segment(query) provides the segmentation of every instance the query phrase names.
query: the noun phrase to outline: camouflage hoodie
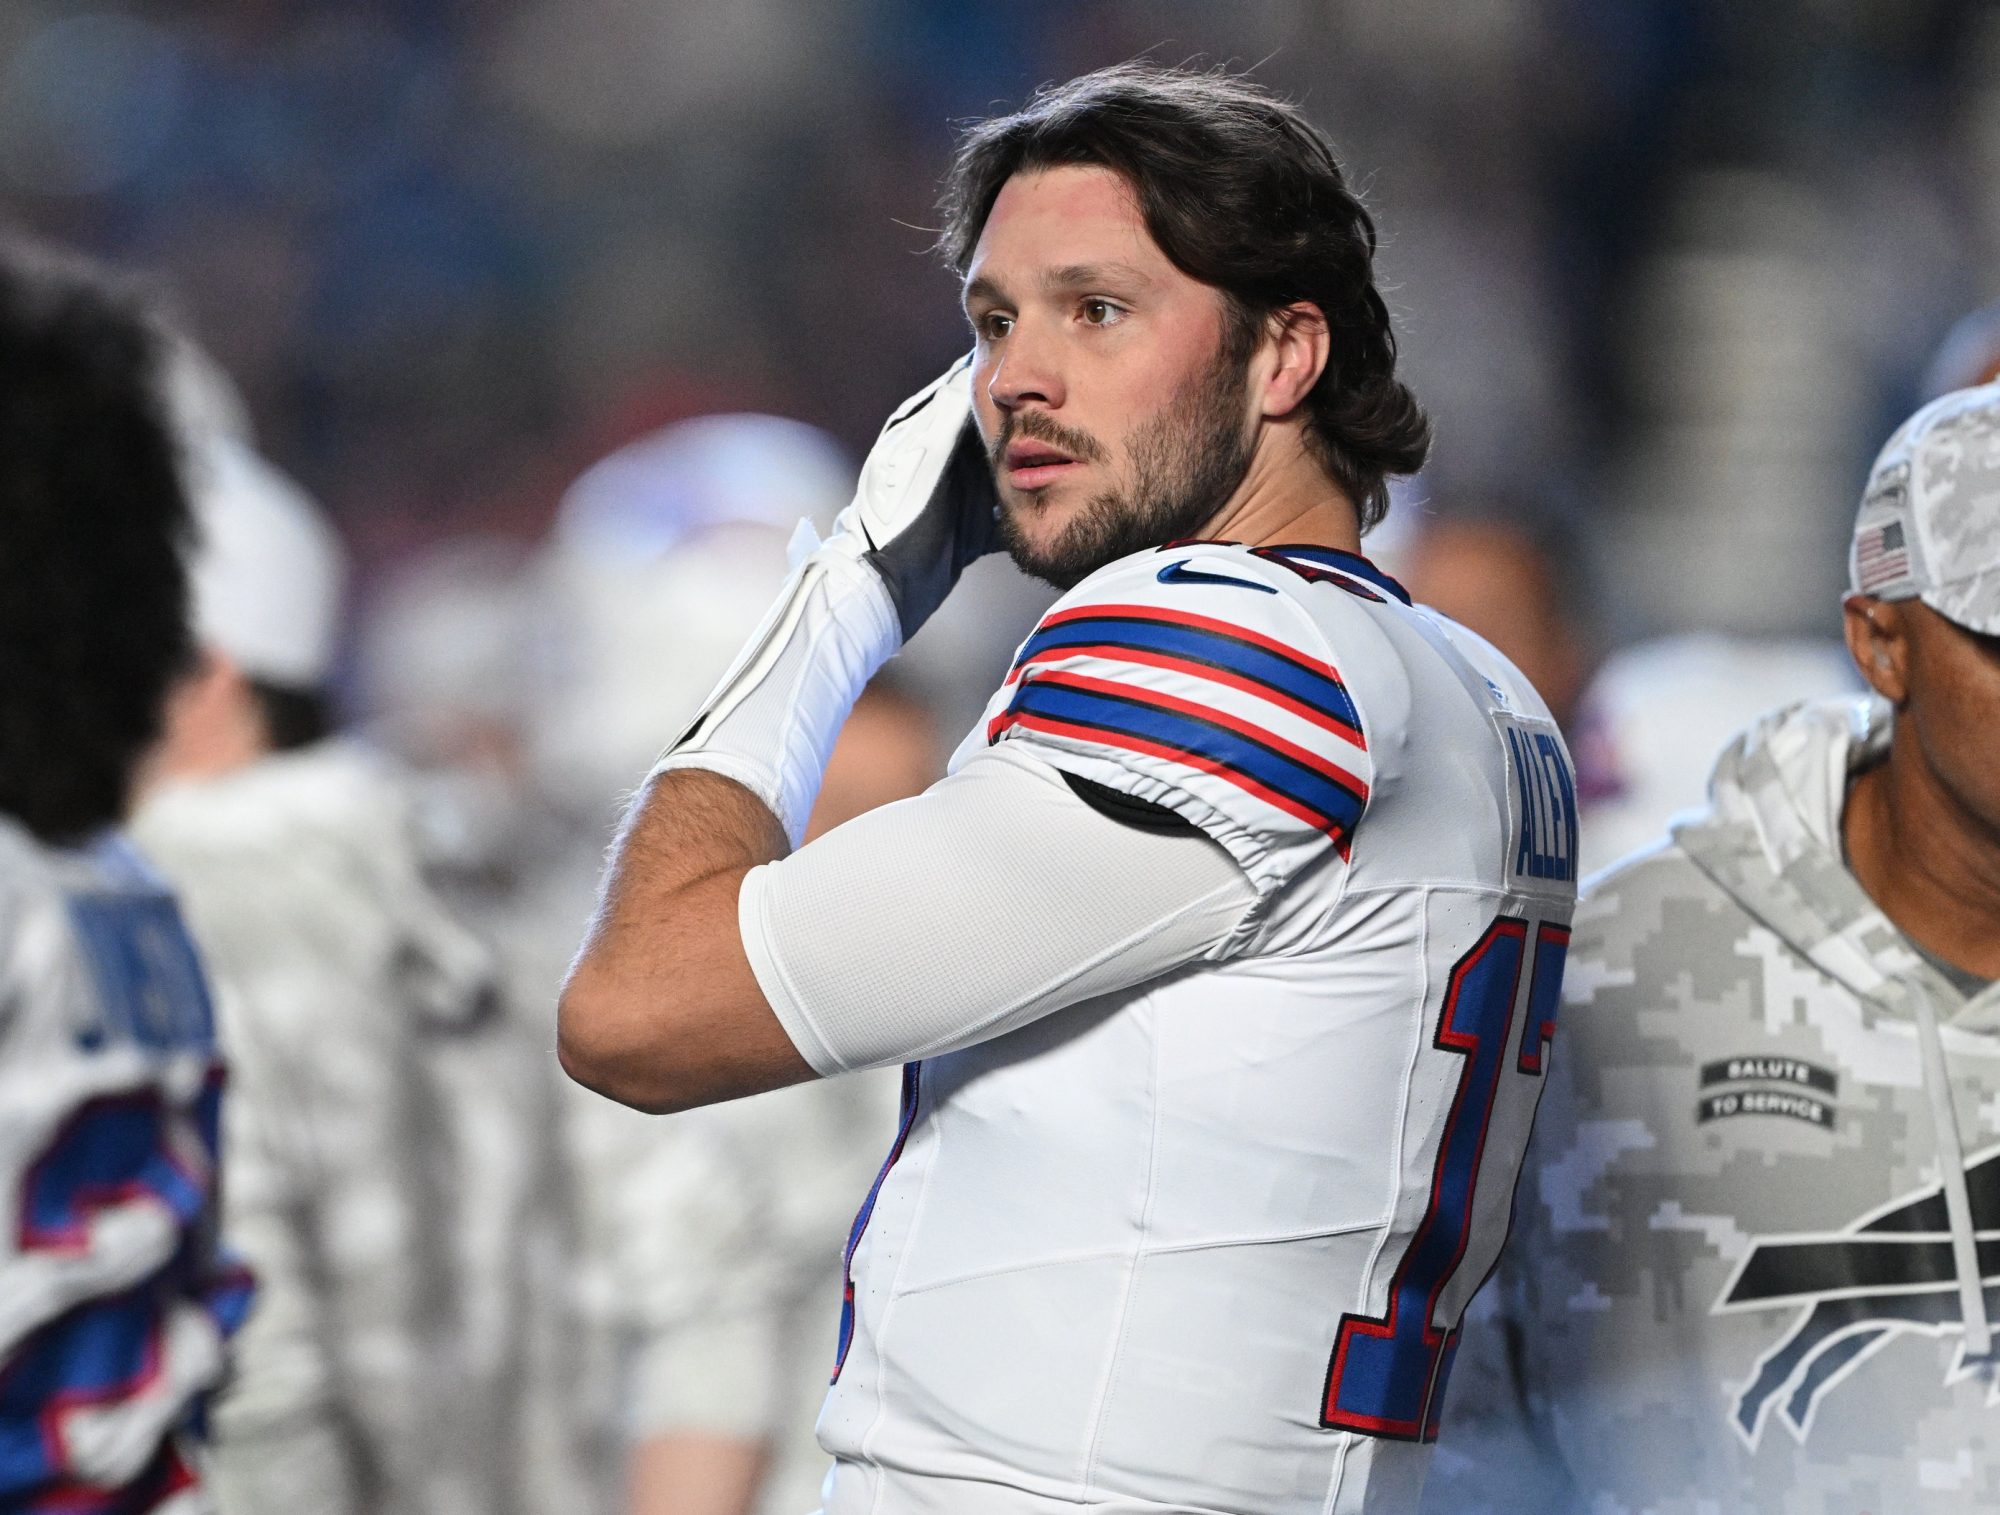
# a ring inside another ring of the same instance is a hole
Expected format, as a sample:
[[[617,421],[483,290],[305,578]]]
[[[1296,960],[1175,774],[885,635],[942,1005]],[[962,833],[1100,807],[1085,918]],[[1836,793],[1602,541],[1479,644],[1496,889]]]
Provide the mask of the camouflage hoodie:
[[[132,833],[174,884],[214,982],[220,1038],[232,1064],[225,1143],[224,1233],[259,1273],[260,1302],[236,1344],[233,1382],[216,1405],[213,1480],[221,1515],[498,1515],[577,1507],[543,1488],[563,1447],[563,1409],[541,1339],[556,1323],[535,1268],[562,1247],[538,1177],[549,1117],[534,1096],[554,1093],[544,1028],[517,1035],[497,998],[494,958],[433,893],[418,868],[400,774],[361,747],[336,739],[274,756],[219,778],[173,784],[150,798]]]
[[[1711,808],[1678,824],[1668,842],[1593,880],[1577,915],[1553,1070],[1500,1277],[1459,1353],[1426,1511],[1590,1511],[1594,1515],[1906,1515],[2000,1509],[2000,1389],[1967,1349],[2000,1309],[2000,1084],[2000,987],[1968,997],[1914,949],[1862,890],[1842,862],[1838,822],[1849,776],[1886,750],[1890,713],[1879,701],[1855,699],[1796,706],[1762,720],[1723,754],[1711,782]]]

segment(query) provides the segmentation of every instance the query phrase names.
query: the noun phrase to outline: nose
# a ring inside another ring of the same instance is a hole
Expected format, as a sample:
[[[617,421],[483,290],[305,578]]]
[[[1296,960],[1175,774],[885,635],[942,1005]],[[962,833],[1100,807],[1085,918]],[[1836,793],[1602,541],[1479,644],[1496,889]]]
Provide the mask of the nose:
[[[1027,405],[1038,404],[1049,409],[1059,409],[1065,400],[1065,387],[1052,342],[1039,334],[1030,319],[1018,319],[1003,341],[991,349],[991,369],[986,381],[986,393],[998,410],[1009,414]]]

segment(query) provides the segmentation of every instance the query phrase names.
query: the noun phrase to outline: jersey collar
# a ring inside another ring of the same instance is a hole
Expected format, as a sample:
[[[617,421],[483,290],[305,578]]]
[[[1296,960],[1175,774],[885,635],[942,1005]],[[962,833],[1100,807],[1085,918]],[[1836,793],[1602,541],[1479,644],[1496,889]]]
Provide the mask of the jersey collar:
[[[1400,583],[1360,554],[1323,546],[1280,544],[1260,549],[1267,553],[1298,559],[1336,570],[1367,582],[1389,593],[1406,605],[1412,604],[1412,597]]]

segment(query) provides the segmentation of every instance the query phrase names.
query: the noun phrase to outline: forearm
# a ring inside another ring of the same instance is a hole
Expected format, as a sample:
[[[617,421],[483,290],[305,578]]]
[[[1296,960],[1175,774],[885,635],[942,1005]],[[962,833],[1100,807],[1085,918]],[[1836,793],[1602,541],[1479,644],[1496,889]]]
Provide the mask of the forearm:
[[[854,501],[835,523],[834,535],[801,558],[770,613],[688,730],[671,745],[633,805],[610,858],[600,905],[561,997],[559,1050],[566,1072],[596,1091],[645,1111],[669,1111],[758,1092],[812,1076],[766,1002],[744,953],[737,923],[737,896],[744,874],[799,845],[837,733],[869,678],[897,650],[992,534],[991,484],[970,418],[968,367],[963,360],[896,413],[864,464]]]
[[[676,1432],[642,1441],[632,1449],[627,1515],[751,1515],[768,1457],[764,1442],[702,1432]]]
[[[777,1336],[777,1309],[728,1299],[734,1280],[717,1279],[715,1288],[703,1290],[685,1302],[692,1306],[678,1323],[653,1322],[633,1339],[626,1414],[632,1435],[629,1515],[746,1515],[755,1508],[783,1397],[779,1377],[784,1359]],[[717,1264],[763,1272],[740,1254],[715,1258]]]
[[[561,994],[558,1055],[571,1078],[620,1102],[656,1113],[753,1093],[813,1076],[775,1020],[736,1028],[720,1045],[703,1034],[707,1009],[762,998],[741,950],[736,928],[736,897],[744,873],[789,851],[784,829],[770,809],[744,786],[713,772],[692,768],[657,773],[642,786],[611,849],[598,908]],[[704,1041],[698,1086],[685,1051],[693,1041]]]

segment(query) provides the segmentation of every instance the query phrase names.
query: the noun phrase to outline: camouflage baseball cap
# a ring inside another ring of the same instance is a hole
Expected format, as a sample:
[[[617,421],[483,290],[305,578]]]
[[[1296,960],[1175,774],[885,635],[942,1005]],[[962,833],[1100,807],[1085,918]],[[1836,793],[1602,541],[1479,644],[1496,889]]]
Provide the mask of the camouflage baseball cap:
[[[1854,592],[1886,600],[1918,598],[1956,624],[1984,635],[2000,634],[2000,382],[1949,393],[1923,407],[1895,432],[1876,459],[1865,486],[1850,551],[1850,586]]]

